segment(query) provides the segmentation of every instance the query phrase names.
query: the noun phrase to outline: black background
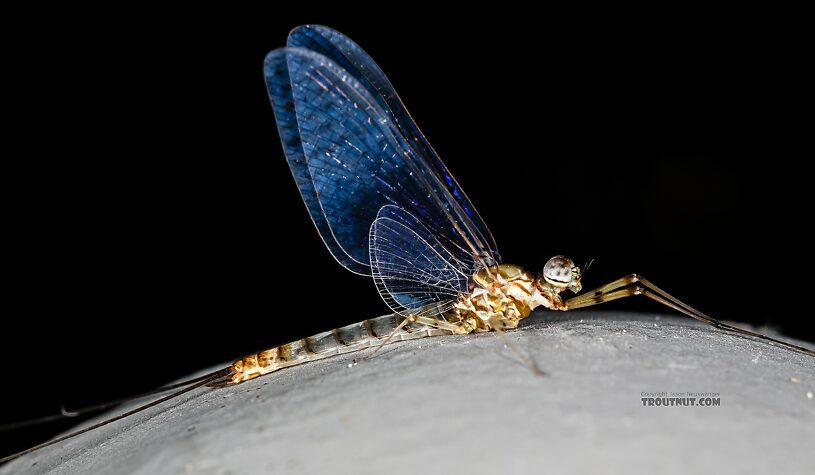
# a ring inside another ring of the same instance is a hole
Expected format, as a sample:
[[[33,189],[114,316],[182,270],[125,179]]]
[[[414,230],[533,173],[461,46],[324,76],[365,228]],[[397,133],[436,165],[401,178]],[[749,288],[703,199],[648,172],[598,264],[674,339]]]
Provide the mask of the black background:
[[[811,220],[807,161],[811,160],[808,53],[796,29],[765,18],[654,17],[624,21],[489,11],[447,17],[434,12],[378,12],[368,18],[356,11],[293,13],[271,8],[265,10],[125,11],[54,11],[7,15],[5,21],[23,28],[6,43],[4,153],[4,282],[0,361],[4,370],[0,422],[32,417],[138,392],[273,345],[387,312],[371,280],[348,273],[329,255],[309,219],[284,160],[262,78],[262,59],[269,50],[284,45],[288,30],[301,23],[323,23],[346,33],[371,54],[393,82],[414,118],[490,226],[505,260],[537,271],[553,254],[568,254],[579,263],[596,259],[583,284],[590,288],[630,272],[640,272],[662,287],[716,318],[771,326],[798,338],[813,338],[808,225]],[[3,452],[16,451],[64,426],[3,434]],[[607,305],[651,312],[668,311],[651,302],[632,300]]]

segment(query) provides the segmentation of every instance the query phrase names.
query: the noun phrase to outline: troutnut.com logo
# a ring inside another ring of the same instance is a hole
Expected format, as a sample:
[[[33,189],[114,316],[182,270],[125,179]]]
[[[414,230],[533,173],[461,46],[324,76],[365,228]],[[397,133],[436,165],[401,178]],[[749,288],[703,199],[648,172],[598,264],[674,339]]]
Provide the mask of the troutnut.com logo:
[[[717,407],[721,405],[721,400],[720,393],[716,392],[640,392],[642,406],[647,407],[674,407],[678,406],[683,407],[691,406],[712,407]]]

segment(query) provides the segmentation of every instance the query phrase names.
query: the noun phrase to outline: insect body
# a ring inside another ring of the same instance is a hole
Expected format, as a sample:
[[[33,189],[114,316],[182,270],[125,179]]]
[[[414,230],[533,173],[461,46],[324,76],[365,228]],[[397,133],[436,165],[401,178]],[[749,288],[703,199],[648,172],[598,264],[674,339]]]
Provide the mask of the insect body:
[[[388,315],[339,328],[270,349],[236,361],[232,366],[234,373],[229,380],[231,384],[242,382],[287,367],[339,354],[347,353],[377,346],[389,340],[398,341],[440,335],[490,331],[496,328],[514,328],[536,308],[542,305],[551,309],[560,309],[563,304],[559,296],[561,288],[548,283],[543,276],[536,278],[516,265],[502,264],[477,272],[473,277],[473,288],[469,295],[456,302],[453,308],[436,317]],[[579,287],[580,273],[579,268],[571,266],[568,274],[572,280],[566,284]],[[572,262],[558,256],[558,262]]]
[[[808,353],[813,351],[719,322],[690,307],[634,273],[572,299],[562,299],[562,291],[581,292],[581,270],[565,255],[551,258],[537,277],[515,265],[503,264],[492,234],[464,193],[414,123],[384,73],[360,47],[340,33],[326,27],[312,25],[295,28],[289,35],[288,46],[268,54],[265,65],[266,82],[287,161],[312,219],[335,260],[352,272],[372,276],[383,299],[396,314],[369,320],[277,347],[236,361],[228,384],[238,383],[295,364],[367,348],[378,347],[389,341],[441,334],[461,334],[514,328],[537,307],[564,311],[641,294],[718,328],[773,341]]]

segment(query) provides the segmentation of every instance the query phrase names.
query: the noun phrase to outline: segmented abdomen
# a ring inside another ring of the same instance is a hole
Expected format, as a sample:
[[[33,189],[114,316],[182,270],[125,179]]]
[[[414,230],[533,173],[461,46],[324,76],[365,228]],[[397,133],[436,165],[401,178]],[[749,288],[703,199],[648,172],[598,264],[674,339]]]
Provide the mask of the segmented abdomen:
[[[378,346],[404,321],[405,317],[394,314],[373,318],[281,345],[235,361],[232,366],[234,373],[229,384],[235,384],[287,367],[336,355],[348,353]],[[409,323],[395,332],[388,343],[440,335],[448,335],[452,332],[416,323]]]

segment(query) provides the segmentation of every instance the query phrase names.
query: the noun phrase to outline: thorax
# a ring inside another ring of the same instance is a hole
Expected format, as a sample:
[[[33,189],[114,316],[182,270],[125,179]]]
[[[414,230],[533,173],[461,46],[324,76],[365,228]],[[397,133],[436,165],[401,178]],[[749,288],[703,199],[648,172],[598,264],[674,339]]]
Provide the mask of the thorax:
[[[498,321],[503,327],[512,328],[517,326],[520,320],[526,317],[538,306],[556,309],[560,304],[560,298],[556,292],[549,292],[545,286],[542,290],[533,275],[520,267],[512,264],[502,264],[478,271],[472,278],[470,294],[458,302],[449,316],[455,318],[468,321],[476,327],[475,331],[490,331]]]

